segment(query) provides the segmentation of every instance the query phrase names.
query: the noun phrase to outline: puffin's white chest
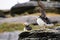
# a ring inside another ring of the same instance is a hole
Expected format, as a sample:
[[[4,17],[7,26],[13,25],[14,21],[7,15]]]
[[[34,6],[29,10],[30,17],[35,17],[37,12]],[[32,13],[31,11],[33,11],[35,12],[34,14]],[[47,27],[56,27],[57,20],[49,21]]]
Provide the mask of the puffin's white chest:
[[[40,26],[44,26],[46,24],[41,18],[37,18],[37,24]]]
[[[42,27],[43,26],[54,26],[54,24],[48,24],[44,22],[41,18],[37,18],[37,24]]]

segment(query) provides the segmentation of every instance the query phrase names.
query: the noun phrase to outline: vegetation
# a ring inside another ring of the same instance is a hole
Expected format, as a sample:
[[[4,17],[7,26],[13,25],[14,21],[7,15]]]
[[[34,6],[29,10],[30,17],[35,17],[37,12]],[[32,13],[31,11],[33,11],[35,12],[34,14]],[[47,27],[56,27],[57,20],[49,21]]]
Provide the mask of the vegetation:
[[[4,24],[0,24],[0,32],[8,32],[17,30],[22,31],[24,30],[22,29],[26,26],[24,24],[12,23],[2,23]],[[41,28],[37,25],[32,25],[31,23],[30,27],[31,26],[33,30],[36,30]],[[57,26],[60,26],[60,24],[56,24],[55,26],[51,27],[45,27],[48,28],[53,28]]]
[[[23,24],[11,23],[7,24],[9,23],[2,23],[4,24],[0,24],[0,32],[11,31],[19,30],[23,30],[24,26]]]

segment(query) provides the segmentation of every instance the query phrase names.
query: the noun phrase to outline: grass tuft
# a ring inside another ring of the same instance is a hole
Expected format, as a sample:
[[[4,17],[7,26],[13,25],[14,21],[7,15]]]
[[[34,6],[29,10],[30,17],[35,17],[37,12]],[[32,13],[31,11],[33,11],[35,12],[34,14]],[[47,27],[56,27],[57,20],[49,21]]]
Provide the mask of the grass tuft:
[[[4,24],[0,24],[0,32],[11,31],[19,30],[23,30],[24,26],[23,24],[18,24],[14,23],[8,24],[10,23],[2,23]]]
[[[2,23],[4,24],[0,24],[0,32],[9,32],[17,30],[22,31],[24,30],[22,29],[26,26],[24,24],[18,23]],[[33,30],[39,30],[40,28],[40,26],[36,25],[32,25],[31,23],[30,27],[31,26]],[[53,28],[60,26],[60,24],[56,24],[55,26],[49,27],[45,27],[50,29]]]

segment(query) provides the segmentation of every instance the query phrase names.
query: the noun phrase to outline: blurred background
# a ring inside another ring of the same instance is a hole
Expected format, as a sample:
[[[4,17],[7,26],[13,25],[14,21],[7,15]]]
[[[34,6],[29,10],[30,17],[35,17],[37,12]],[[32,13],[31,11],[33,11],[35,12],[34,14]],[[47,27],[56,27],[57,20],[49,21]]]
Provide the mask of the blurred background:
[[[10,16],[8,17],[12,16],[14,17],[17,13],[20,17],[20,15],[32,14],[36,13],[34,14],[39,13],[39,8],[37,2],[37,0],[27,0],[23,2],[23,0],[1,0],[0,3],[0,17],[4,17],[4,19],[7,15],[7,18],[9,14]],[[45,6],[46,13],[50,13],[53,14],[51,13],[60,14],[60,0],[41,0],[41,1]],[[27,1],[27,2],[26,3],[26,1]],[[24,4],[24,2],[25,2],[25,3]]]

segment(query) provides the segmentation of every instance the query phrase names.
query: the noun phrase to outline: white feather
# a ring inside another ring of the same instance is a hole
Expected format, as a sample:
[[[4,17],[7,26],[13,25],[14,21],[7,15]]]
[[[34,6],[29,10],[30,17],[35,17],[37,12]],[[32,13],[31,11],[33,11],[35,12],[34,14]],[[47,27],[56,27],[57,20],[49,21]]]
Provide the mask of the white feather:
[[[27,31],[26,27],[25,26],[23,30],[26,31]]]
[[[41,18],[37,18],[37,24],[40,26],[44,26],[46,24]]]
[[[42,27],[43,26],[54,26],[54,24],[48,24],[44,22],[41,18],[37,18],[37,24]]]

